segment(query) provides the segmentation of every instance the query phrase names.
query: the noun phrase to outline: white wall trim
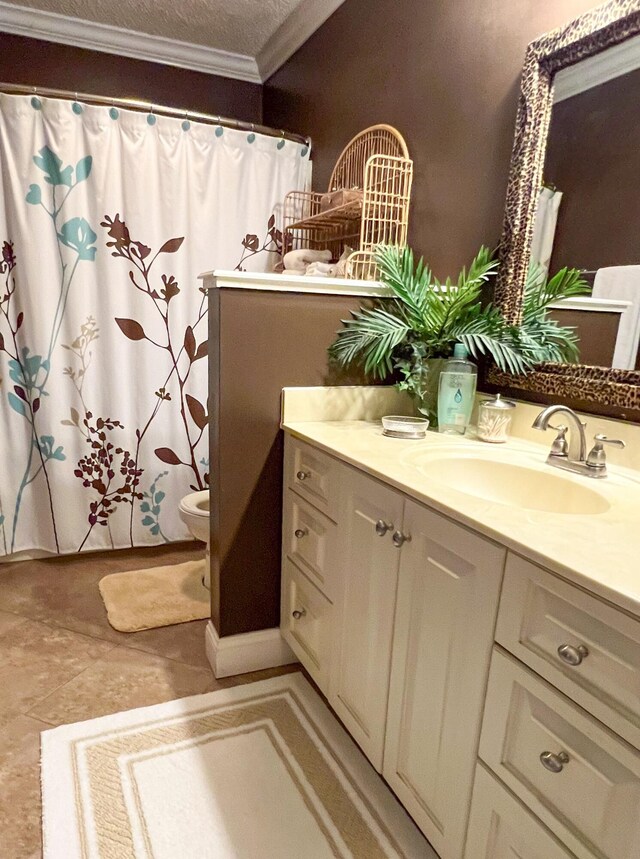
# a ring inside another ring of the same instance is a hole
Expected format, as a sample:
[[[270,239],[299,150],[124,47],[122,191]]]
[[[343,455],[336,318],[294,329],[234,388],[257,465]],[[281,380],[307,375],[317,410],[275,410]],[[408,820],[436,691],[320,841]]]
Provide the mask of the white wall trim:
[[[216,678],[225,677],[297,662],[297,658],[282,637],[279,628],[274,628],[224,637],[220,638],[212,621],[208,621],[205,636],[206,655]]]
[[[392,290],[377,281],[366,281],[351,279],[265,273],[214,270],[200,274],[199,279],[203,280],[203,290],[228,288],[280,292],[323,294],[338,294],[346,296],[371,297],[393,297]]]
[[[554,79],[554,102],[561,101],[635,70],[640,67],[640,36],[636,36],[597,54],[583,60],[558,72]]]
[[[134,31],[45,11],[13,5],[0,1],[0,31],[148,61],[260,84],[262,81],[255,58],[248,56]]]
[[[256,57],[221,50],[153,35],[37,9],[13,5],[0,0],[0,31],[117,55],[129,57],[260,84],[266,81],[328,18],[345,0],[303,0],[267,41]]]
[[[258,54],[256,60],[262,81],[265,81],[287,61],[328,18],[341,6],[344,0],[302,0],[299,4],[268,40]]]
[[[632,306],[633,302],[620,299],[615,299],[595,298],[592,296],[577,296],[552,303],[549,307],[552,309],[567,310],[576,310],[596,312],[622,313]]]

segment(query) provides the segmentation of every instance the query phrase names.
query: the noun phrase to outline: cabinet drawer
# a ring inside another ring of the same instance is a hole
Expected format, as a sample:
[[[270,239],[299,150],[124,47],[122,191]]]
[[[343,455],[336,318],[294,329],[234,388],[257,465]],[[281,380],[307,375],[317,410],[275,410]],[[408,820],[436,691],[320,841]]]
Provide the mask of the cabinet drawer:
[[[532,859],[573,859],[573,855],[491,774],[482,765],[477,764],[469,825],[464,859]]]
[[[286,490],[283,523],[283,550],[328,598],[333,601],[336,570],[336,525],[313,507],[290,490]]]
[[[615,859],[637,859],[640,840],[640,754],[605,728],[598,722],[511,657],[495,650],[493,655],[480,746],[480,756],[494,771],[557,836],[579,857]]]
[[[335,460],[303,442],[287,436],[286,443],[285,485],[294,490],[314,505],[318,509],[335,521],[337,513],[337,474],[340,467]]]
[[[322,691],[326,694],[328,682],[332,642],[331,626],[332,622],[332,605],[290,560],[285,559],[283,566],[281,617],[281,631],[285,639]]]
[[[640,750],[640,622],[517,556],[509,555],[501,599],[496,636],[502,645]]]

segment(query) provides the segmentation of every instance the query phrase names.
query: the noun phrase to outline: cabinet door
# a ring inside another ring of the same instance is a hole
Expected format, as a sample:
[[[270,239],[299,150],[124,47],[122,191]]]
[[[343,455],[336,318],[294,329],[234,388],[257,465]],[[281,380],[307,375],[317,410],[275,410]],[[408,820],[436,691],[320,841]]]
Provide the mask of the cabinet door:
[[[394,547],[391,537],[394,529],[400,527],[404,500],[401,494],[346,466],[341,471],[341,506],[339,522],[338,555],[340,561],[336,605],[336,655],[330,683],[330,701],[336,712],[377,770],[381,772],[382,764],[396,590],[400,550]],[[392,526],[381,536],[376,528],[378,521]]]
[[[414,502],[406,501],[403,532],[412,538],[402,547],[395,624],[384,769],[385,778],[443,859],[459,859],[462,855],[469,809],[484,699],[506,550]]]

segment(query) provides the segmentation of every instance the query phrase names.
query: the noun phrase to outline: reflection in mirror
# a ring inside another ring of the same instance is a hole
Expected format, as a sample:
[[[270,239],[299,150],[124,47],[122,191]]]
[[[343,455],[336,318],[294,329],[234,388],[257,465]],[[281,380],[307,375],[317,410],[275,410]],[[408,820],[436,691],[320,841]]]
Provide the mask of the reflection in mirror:
[[[553,316],[561,324],[574,326],[580,342],[580,364],[640,370],[640,39],[636,37],[559,71],[554,77],[554,98],[544,164],[543,185],[539,193],[532,246],[532,263],[538,263],[553,274],[564,266],[580,269],[591,288],[591,295],[572,299],[554,307]]]

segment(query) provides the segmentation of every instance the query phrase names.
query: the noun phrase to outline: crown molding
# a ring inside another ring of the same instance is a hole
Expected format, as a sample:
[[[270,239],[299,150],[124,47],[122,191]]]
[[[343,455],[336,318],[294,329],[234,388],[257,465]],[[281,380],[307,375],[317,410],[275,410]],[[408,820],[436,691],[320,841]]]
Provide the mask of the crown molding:
[[[341,6],[344,0],[302,0],[299,4],[269,39],[257,55],[257,65],[263,83],[286,62],[329,17]]]
[[[256,60],[252,57],[170,39],[30,8],[13,5],[0,0],[0,31],[117,55],[184,68],[215,75],[259,84],[263,82]]]
[[[554,103],[564,100],[618,77],[640,68],[640,36],[636,36],[583,60],[560,71],[554,77]]]

